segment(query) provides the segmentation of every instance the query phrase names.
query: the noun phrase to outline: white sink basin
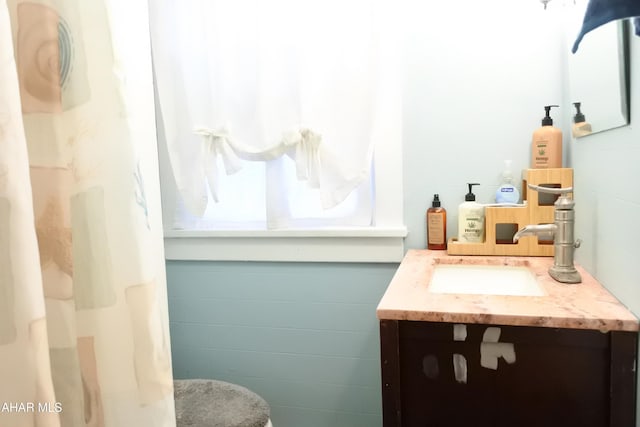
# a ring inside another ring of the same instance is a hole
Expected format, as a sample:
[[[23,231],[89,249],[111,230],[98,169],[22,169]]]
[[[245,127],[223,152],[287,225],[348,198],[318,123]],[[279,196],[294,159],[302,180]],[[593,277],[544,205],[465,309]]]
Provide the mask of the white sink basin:
[[[504,295],[529,296],[544,296],[545,292],[539,285],[533,272],[525,266],[484,265],[436,264],[431,279],[428,289],[430,293],[461,294]]]

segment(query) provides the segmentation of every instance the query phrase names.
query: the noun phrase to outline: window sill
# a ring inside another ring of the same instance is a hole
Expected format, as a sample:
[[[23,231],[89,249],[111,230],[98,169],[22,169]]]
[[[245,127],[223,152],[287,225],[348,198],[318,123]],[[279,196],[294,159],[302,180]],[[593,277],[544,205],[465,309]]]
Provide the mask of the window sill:
[[[301,262],[400,262],[404,254],[404,238],[407,234],[406,226],[394,228],[354,228],[263,230],[165,230],[165,259],[170,260],[235,261],[278,261]]]

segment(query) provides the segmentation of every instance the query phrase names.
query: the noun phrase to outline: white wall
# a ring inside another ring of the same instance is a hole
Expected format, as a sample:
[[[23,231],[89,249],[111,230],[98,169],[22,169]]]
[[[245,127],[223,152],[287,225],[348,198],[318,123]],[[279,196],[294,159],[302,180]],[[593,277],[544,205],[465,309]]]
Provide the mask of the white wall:
[[[529,166],[531,134],[541,123],[545,105],[558,104],[563,107],[552,112],[558,126],[562,126],[565,108],[568,121],[571,104],[563,106],[563,73],[566,56],[563,44],[562,9],[551,4],[546,12],[539,1],[496,0],[489,3],[472,0],[460,0],[453,2],[437,2],[437,14],[420,5],[432,3],[408,1],[406,55],[407,60],[404,96],[404,165],[405,219],[409,232],[406,242],[406,248],[425,248],[425,211],[430,205],[434,193],[438,193],[448,215],[448,236],[456,235],[457,207],[464,199],[468,182],[482,183],[475,192],[479,202],[493,202],[505,159],[512,159],[514,173]]]

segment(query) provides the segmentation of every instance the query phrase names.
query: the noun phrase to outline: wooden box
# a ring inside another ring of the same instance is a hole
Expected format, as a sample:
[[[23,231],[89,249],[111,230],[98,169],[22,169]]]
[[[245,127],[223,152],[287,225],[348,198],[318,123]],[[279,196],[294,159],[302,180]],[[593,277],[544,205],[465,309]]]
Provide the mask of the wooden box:
[[[540,240],[537,236],[525,236],[516,243],[512,243],[512,236],[518,230],[529,224],[541,224],[554,223],[554,208],[553,203],[558,196],[542,194],[527,188],[527,184],[560,188],[573,187],[573,168],[553,168],[551,169],[524,169],[522,176],[522,185],[521,194],[526,206],[510,207],[485,207],[485,241],[481,243],[466,243],[458,242],[456,237],[448,239],[447,253],[454,255],[491,255],[514,256],[554,256],[553,240]],[[502,237],[506,233],[507,238]]]

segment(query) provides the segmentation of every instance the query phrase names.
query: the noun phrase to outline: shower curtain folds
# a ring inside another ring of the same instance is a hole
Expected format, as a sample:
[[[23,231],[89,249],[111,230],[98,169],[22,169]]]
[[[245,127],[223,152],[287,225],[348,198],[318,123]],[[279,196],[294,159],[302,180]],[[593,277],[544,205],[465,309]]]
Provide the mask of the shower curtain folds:
[[[175,427],[175,419],[155,129],[147,3],[122,0],[0,0],[0,426],[23,427]]]

